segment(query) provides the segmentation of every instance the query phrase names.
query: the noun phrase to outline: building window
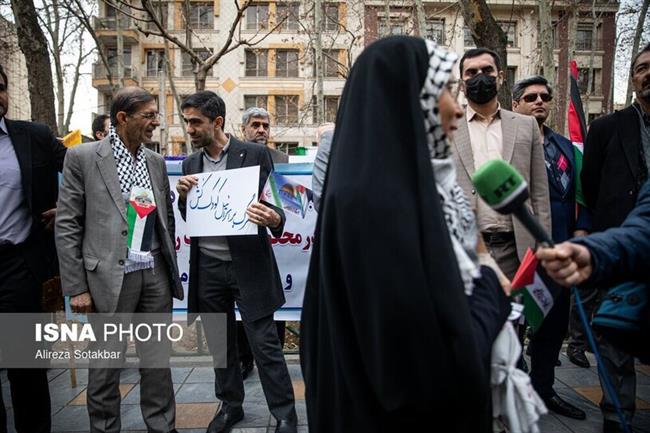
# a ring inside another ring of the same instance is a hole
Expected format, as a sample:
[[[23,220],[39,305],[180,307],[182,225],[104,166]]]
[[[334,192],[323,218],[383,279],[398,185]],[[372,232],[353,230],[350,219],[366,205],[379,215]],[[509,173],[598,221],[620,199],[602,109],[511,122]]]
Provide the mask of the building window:
[[[323,50],[323,60],[324,68],[323,73],[324,77],[335,77],[335,78],[343,76],[340,69],[339,55],[342,50],[335,49],[330,50]]]
[[[298,50],[292,49],[277,49],[276,52],[276,77],[298,77]]]
[[[276,22],[281,22],[279,27],[280,31],[294,31],[299,29],[299,3],[277,3],[277,17]]]
[[[392,17],[388,19],[385,17],[380,17],[378,21],[379,26],[378,29],[380,36],[397,35],[404,35],[408,34],[406,23],[406,19],[402,18]]]
[[[506,35],[507,37],[507,47],[510,48],[517,47],[517,23],[513,21],[499,21],[497,22]]]
[[[339,8],[338,4],[329,3],[323,5],[322,28],[326,31],[337,31],[339,26]]]
[[[476,46],[472,36],[471,31],[469,27],[465,26],[464,29],[464,47],[474,47]]]
[[[246,60],[246,67],[245,76],[260,77],[264,77],[268,75],[267,69],[268,59],[268,50],[262,49],[251,49],[245,51]]]
[[[281,96],[275,96],[275,103],[276,109],[275,118],[277,125],[293,125],[298,123],[298,109],[299,99],[298,95],[291,95]]]
[[[153,2],[152,4],[153,10],[156,16],[164,28],[167,28],[168,14],[168,10],[167,3],[159,2]],[[157,26],[151,21],[147,23],[147,30],[158,30]]]
[[[269,27],[268,23],[269,19],[269,11],[268,4],[255,4],[249,6],[246,10],[246,30],[259,30],[268,29]]]
[[[264,95],[244,95],[244,109],[252,108],[253,107],[262,108],[268,111],[268,96]]]
[[[214,3],[210,2],[202,3],[196,3],[192,2],[190,5],[190,24],[193,29],[213,29],[214,17]]]
[[[158,49],[150,49],[146,51],[146,59],[147,65],[146,76],[151,77],[159,76],[162,72],[165,67],[165,54],[164,50]]]
[[[516,75],[517,67],[515,66],[508,66],[507,69],[506,81],[508,86],[508,88],[512,89],[516,81]]]
[[[324,96],[323,103],[324,101],[324,122],[330,122],[335,123],[336,119],[337,112],[340,99],[340,96]],[[317,105],[316,96],[312,96],[313,117],[314,123],[318,123],[317,109]]]
[[[579,24],[577,29],[576,38],[576,50],[583,51],[590,51],[598,47],[593,47],[592,41],[593,33],[593,29],[591,24],[583,25]]]
[[[589,68],[578,68],[578,85],[580,94],[587,94],[589,75]],[[591,90],[590,95],[596,95],[600,93],[600,84],[598,79],[600,76],[600,70],[593,68],[591,71],[592,77]]]
[[[299,146],[299,142],[276,142],[275,145],[276,150],[280,151],[286,154],[292,155],[296,155],[296,151]]]
[[[183,77],[188,77],[194,75],[194,66],[191,57],[187,53],[183,51],[181,56],[182,58],[182,69],[181,73]],[[195,49],[194,51],[201,59],[205,61],[212,53],[207,49]],[[212,73],[212,67],[208,72],[209,77]]]
[[[113,47],[109,47],[106,51],[108,62],[113,72],[116,71],[117,65],[117,48]],[[124,66],[131,66],[131,48],[126,46],[123,50],[123,60]]]
[[[425,25],[426,23],[426,37],[441,45],[445,45],[445,23],[444,19],[427,19]]]

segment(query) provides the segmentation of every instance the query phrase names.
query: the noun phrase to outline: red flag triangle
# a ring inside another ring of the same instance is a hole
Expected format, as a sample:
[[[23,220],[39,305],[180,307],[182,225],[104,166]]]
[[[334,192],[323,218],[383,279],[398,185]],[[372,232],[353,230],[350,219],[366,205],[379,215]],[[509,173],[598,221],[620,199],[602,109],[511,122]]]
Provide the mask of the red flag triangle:
[[[534,280],[534,276],[536,271],[537,265],[537,260],[532,250],[528,248],[522,261],[511,283],[513,290],[518,290],[524,288],[528,285],[532,284]]]

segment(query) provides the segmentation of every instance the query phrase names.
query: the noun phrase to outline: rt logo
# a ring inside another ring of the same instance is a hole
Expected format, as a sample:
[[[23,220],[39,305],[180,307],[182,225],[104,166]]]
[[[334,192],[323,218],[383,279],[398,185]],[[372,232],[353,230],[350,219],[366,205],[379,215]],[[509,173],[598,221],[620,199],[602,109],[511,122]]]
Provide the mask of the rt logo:
[[[516,184],[515,180],[513,176],[511,176],[505,180],[501,185],[494,190],[494,193],[499,199],[502,198],[509,193]]]

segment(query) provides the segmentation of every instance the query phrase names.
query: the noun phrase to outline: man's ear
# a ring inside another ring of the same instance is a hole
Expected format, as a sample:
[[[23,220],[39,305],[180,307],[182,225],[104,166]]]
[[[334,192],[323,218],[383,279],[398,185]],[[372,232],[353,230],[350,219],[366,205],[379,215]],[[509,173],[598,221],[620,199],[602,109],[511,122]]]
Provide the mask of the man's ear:
[[[116,118],[118,122],[118,125],[121,125],[126,123],[127,119],[127,113],[123,111],[119,111],[116,115]]]
[[[505,73],[502,69],[500,72],[499,70],[498,77],[499,85],[503,85],[505,76]]]
[[[515,100],[512,100],[512,106],[513,110],[516,110],[519,104],[519,102]]]
[[[217,116],[215,120],[215,129],[219,127],[222,131],[223,133],[224,127],[224,118],[220,116]]]

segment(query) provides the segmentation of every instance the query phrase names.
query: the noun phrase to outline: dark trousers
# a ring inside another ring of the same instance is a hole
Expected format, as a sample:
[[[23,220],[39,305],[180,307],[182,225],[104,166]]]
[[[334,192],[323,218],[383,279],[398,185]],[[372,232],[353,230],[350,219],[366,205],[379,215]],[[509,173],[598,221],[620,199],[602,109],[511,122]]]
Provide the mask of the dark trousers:
[[[568,350],[591,350],[588,344],[585,331],[577,309],[576,301],[572,293],[571,298],[571,304],[569,328],[569,333]],[[578,287],[578,289],[587,318],[590,320],[599,304],[600,297],[598,290],[593,288],[582,288]]]
[[[245,330],[243,322],[239,321],[237,324],[237,343],[240,362],[243,364],[249,364],[253,362],[254,358]],[[284,347],[285,342],[286,322],[284,321],[275,321],[275,323],[281,347]]]
[[[555,375],[554,374],[555,364],[568,329],[570,300],[570,293],[568,289],[562,289],[554,302],[553,306],[537,331],[530,339],[530,346],[531,368],[530,374],[532,385],[542,399],[547,399],[551,397],[555,394],[553,387]]]
[[[46,369],[9,369],[7,373],[10,384],[15,428],[18,433],[38,433],[51,432],[51,418],[50,397]],[[0,313],[33,312],[41,312],[42,285],[33,275],[24,258],[23,246],[19,245],[14,247],[0,246]],[[7,432],[5,406],[0,392],[0,433]]]
[[[236,322],[234,308],[236,301],[240,309],[242,320],[257,365],[262,386],[270,412],[277,419],[290,419],[296,417],[293,389],[288,370],[282,351],[272,315],[254,320],[248,320],[246,305],[242,303],[239,287],[233,271],[231,262],[225,262],[200,253],[199,258],[198,287],[198,295],[199,311],[207,313],[227,313],[227,368],[215,368],[215,396],[223,402],[223,410],[241,407],[244,400],[244,388],[237,347]],[[214,330],[207,321],[204,325],[208,343],[218,340],[210,335]],[[210,347],[211,351],[220,349]]]

